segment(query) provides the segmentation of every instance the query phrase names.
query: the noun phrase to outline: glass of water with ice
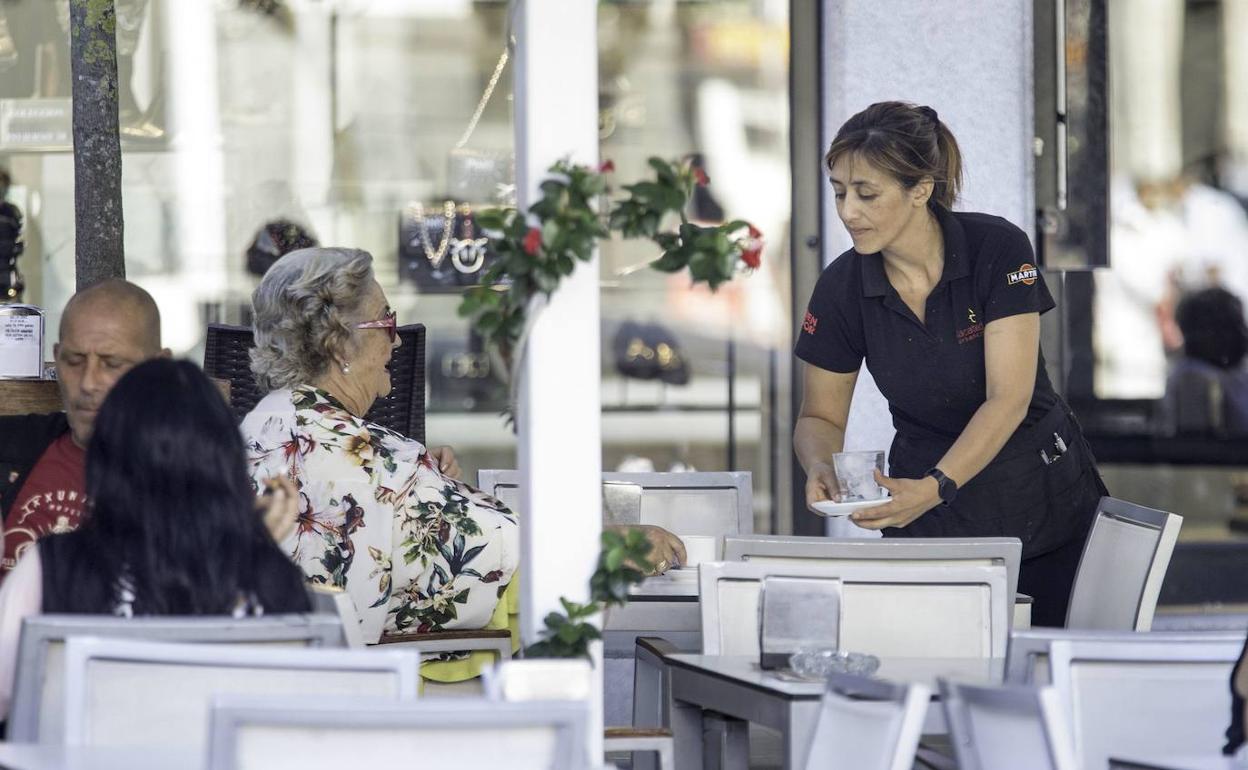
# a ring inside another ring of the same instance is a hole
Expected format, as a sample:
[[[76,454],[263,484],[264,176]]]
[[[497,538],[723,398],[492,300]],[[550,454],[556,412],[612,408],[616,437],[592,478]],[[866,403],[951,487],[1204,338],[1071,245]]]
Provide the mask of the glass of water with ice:
[[[885,490],[876,483],[873,473],[877,469],[884,474],[884,451],[856,451],[836,453],[832,457],[833,464],[839,488],[834,502],[840,503],[865,501],[882,499],[886,494]]]

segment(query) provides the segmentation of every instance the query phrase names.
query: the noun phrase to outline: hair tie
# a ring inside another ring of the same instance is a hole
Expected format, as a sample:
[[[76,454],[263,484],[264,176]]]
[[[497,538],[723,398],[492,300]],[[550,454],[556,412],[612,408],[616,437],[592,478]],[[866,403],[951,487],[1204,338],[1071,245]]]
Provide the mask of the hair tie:
[[[934,125],[939,125],[939,120],[937,112],[929,106],[921,106],[917,108],[921,114],[928,118]]]

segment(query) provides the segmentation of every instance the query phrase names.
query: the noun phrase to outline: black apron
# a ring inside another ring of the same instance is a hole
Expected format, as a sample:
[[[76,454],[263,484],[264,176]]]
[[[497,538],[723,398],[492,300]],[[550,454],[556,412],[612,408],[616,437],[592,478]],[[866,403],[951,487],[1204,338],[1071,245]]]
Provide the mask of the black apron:
[[[885,537],[1015,537],[1021,541],[1023,559],[1044,554],[1087,535],[1100,498],[1108,493],[1095,466],[1094,457],[1070,408],[1059,398],[1053,408],[1034,424],[1017,430],[998,454],[981,472],[960,488],[952,504],[940,504],[903,528],[887,528],[882,531]],[[939,461],[953,443],[947,440],[918,438],[897,433],[889,457],[890,477],[919,479]]]

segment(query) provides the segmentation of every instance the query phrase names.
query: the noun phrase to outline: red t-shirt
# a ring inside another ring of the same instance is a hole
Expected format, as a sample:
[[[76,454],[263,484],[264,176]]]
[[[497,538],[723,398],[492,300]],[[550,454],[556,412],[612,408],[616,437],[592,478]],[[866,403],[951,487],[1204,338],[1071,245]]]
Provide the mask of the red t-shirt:
[[[85,491],[85,451],[73,443],[71,435],[68,431],[48,447],[31,470],[4,521],[4,544],[3,557],[0,561],[0,579],[15,567],[18,557],[36,540],[48,534],[68,532],[78,527],[87,503]]]

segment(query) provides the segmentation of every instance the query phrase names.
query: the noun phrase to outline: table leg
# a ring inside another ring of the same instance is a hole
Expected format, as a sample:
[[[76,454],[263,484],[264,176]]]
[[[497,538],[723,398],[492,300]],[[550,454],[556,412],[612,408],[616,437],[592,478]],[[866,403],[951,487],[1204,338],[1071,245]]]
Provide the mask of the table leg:
[[[704,747],[704,763],[706,767],[722,770],[748,770],[749,760],[749,723],[744,721],[714,712],[703,712],[703,722],[705,738]]]
[[[820,701],[801,701],[793,700],[788,703],[786,716],[787,726],[783,731],[784,751],[784,769],[789,770],[800,770],[805,767],[811,742],[813,738],[820,707]]]
[[[704,767],[703,760],[703,716],[701,708],[696,705],[673,699],[670,716],[670,724],[673,734],[675,766],[683,770],[697,770]]]

